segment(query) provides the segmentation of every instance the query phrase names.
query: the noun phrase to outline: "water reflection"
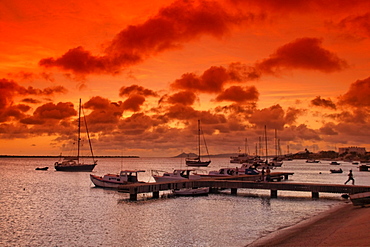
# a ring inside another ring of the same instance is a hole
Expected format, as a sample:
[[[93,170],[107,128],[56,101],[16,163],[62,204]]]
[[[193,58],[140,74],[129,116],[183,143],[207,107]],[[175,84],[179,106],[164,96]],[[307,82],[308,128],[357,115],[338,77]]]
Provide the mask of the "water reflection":
[[[321,212],[338,203],[337,195],[322,195],[318,201],[312,200],[309,192],[279,192],[278,199],[269,199],[270,192],[243,189],[238,190],[238,196],[230,195],[230,189],[204,197],[187,198],[172,197],[162,192],[159,199],[152,199],[151,193],[138,195],[138,202],[129,201],[129,195],[112,190],[93,188],[89,178],[89,173],[76,173],[56,172],[52,170],[40,172],[33,170],[39,166],[49,166],[55,161],[51,159],[0,159],[0,172],[3,176],[0,182],[0,201],[1,207],[0,216],[1,246],[127,246],[245,246],[260,236],[284,226],[293,224],[314,214]],[[300,163],[293,163],[285,170],[296,172],[292,179],[311,182],[316,180],[320,182],[331,179],[335,182],[344,183],[343,178],[326,174],[317,177],[318,171],[328,168],[323,164],[312,171]],[[177,159],[133,159],[134,163],[124,160],[125,169],[155,169],[168,170],[176,166]],[[100,159],[95,173],[100,175],[111,172],[118,172],[121,166],[121,159]],[[225,166],[225,159],[212,161],[212,170]],[[355,173],[356,183],[367,180],[366,175]],[[143,180],[150,180],[150,174],[145,174]],[[303,176],[298,172],[302,169]]]

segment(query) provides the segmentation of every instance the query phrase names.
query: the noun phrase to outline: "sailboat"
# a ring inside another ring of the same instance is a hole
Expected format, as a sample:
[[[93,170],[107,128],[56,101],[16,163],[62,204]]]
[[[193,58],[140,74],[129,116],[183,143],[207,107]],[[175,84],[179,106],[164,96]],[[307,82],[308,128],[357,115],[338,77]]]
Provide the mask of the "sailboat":
[[[77,146],[77,156],[73,157],[69,156],[63,158],[63,160],[59,162],[55,162],[54,167],[56,171],[62,171],[81,172],[79,171],[87,172],[91,172],[97,164],[97,160],[94,159],[94,157],[93,152],[86,121],[86,120],[84,115],[84,121],[86,129],[86,133],[88,138],[92,159],[92,163],[87,163],[81,162],[80,158],[81,134],[81,111],[82,113],[81,98],[79,101],[78,129]]]
[[[201,142],[200,138],[201,134],[200,120],[198,120],[198,157],[194,158],[187,158],[186,160],[186,164],[187,166],[200,167],[207,167],[211,162],[210,157],[208,161],[202,161],[201,158]],[[208,148],[207,148],[204,136],[203,135],[204,144],[206,148],[208,157],[209,157],[208,150]]]

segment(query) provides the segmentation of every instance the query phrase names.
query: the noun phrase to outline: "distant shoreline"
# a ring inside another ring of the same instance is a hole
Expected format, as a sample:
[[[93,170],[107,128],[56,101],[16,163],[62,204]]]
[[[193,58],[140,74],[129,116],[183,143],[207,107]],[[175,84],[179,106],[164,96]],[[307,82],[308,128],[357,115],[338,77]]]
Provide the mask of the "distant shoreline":
[[[55,156],[45,155],[0,155],[0,158],[60,158],[61,156],[59,155]],[[94,156],[94,158],[140,158],[139,156],[129,155],[127,156]],[[79,156],[82,158],[90,157],[92,156]]]

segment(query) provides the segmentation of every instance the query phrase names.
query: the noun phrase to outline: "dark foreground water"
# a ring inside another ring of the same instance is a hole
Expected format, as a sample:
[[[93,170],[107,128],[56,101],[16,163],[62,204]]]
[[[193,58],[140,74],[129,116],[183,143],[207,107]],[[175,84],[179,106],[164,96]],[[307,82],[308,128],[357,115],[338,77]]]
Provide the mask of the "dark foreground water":
[[[168,197],[169,191],[162,194],[160,199],[151,199],[151,194],[139,195],[137,203],[128,201],[129,195],[111,190],[95,188],[90,181],[88,172],[56,172],[53,168],[54,159],[18,158],[1,158],[0,163],[0,246],[244,246],[264,235],[318,214],[344,201],[338,194],[320,194],[320,200],[311,200],[311,193],[303,192],[278,192],[279,199],[270,199],[268,190],[238,190],[238,196],[230,196],[228,190],[221,194],[212,194],[206,197],[187,198],[179,197]],[[343,163],[339,166],[344,170],[344,174],[330,174],[329,169],[334,167],[327,162],[316,164],[306,164],[304,160],[286,161],[280,171],[290,171],[295,173],[289,180],[293,182],[309,182],[342,184],[346,181],[348,169],[353,169],[356,183],[360,185],[370,185],[370,172],[359,172],[357,167],[349,163]],[[184,167],[183,160],[172,158],[149,158],[129,159],[108,158],[100,159],[94,173],[100,175],[107,173],[117,173],[121,169],[146,169],[146,173],[139,178],[144,181],[154,182],[149,173],[151,169],[170,170],[174,168]],[[227,158],[212,159],[211,167],[205,170],[216,170],[220,167],[233,166]],[[49,166],[49,171],[36,171],[35,167]]]

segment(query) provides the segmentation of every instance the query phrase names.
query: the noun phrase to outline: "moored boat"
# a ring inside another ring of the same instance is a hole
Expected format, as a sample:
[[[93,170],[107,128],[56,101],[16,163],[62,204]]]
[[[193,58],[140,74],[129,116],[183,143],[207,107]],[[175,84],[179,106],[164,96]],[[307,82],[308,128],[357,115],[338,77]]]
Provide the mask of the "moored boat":
[[[318,163],[321,161],[313,159],[308,159],[307,161],[306,159],[306,163]]]
[[[360,193],[352,194],[350,195],[350,199],[352,202],[354,206],[364,206],[368,204],[370,204],[370,192],[362,192],[364,193]]]
[[[329,164],[332,165],[340,165],[340,163],[336,161],[333,161]]]
[[[340,169],[330,169],[330,172],[333,173],[343,173],[343,171],[340,167]]]
[[[36,168],[34,169],[36,170],[48,170],[48,167],[38,167]]]
[[[91,174],[90,173],[90,178],[92,182],[96,187],[117,189],[119,186],[131,183],[144,183],[138,180],[138,173],[143,172],[145,172],[145,170],[123,170],[118,174],[106,174],[103,176],[99,176]]]
[[[195,169],[176,169],[172,172],[165,172],[156,170],[152,170],[152,175],[156,182],[169,182],[179,180],[199,179],[202,177],[198,174],[197,173]]]
[[[359,171],[369,171],[370,167],[370,165],[360,165],[359,167]]]
[[[209,157],[208,149],[206,144],[204,136],[203,135],[204,145],[207,151],[208,159],[207,161],[202,161],[201,158],[201,143],[200,139],[201,133],[200,120],[198,120],[198,156],[195,158],[187,158],[186,160],[186,164],[187,166],[198,167],[207,167],[211,162],[210,158]]]
[[[219,170],[215,171],[211,171],[207,174],[205,175],[201,175],[201,177],[220,177],[236,175],[236,168],[220,168]]]
[[[81,172],[90,172],[94,169],[97,164],[97,160],[94,159],[93,151],[91,142],[88,131],[87,126],[86,118],[84,116],[84,121],[86,129],[86,132],[90,148],[92,163],[84,163],[81,159],[80,155],[81,147],[81,115],[82,111],[81,98],[79,101],[78,121],[77,142],[77,155],[72,157],[68,156],[63,158],[62,161],[56,162],[55,161],[54,167],[56,171],[60,171]]]

